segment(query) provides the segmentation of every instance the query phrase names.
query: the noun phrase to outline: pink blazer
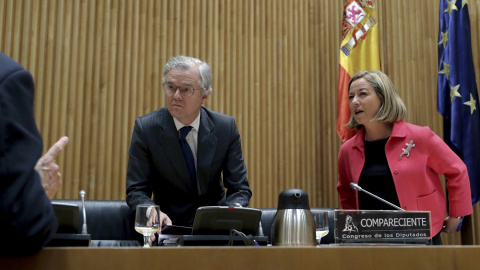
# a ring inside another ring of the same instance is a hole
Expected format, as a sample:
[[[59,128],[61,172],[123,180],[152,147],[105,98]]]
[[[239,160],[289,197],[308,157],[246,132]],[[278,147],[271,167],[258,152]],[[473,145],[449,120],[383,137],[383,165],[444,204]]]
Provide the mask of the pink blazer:
[[[449,215],[455,217],[468,215],[472,213],[472,206],[470,186],[466,165],[448,146],[445,142],[427,127],[421,127],[402,121],[394,122],[392,133],[386,144],[385,149],[387,159],[397,192],[401,208],[412,211],[431,211],[432,237],[441,231],[446,212],[446,201],[439,175],[443,174],[447,180],[447,186],[449,199]],[[358,183],[365,162],[364,147],[364,129],[341,146],[338,158],[338,182],[337,187],[342,209],[358,209],[358,192],[349,187],[350,182]],[[406,144],[413,140],[414,147],[399,160],[402,153],[408,148]]]

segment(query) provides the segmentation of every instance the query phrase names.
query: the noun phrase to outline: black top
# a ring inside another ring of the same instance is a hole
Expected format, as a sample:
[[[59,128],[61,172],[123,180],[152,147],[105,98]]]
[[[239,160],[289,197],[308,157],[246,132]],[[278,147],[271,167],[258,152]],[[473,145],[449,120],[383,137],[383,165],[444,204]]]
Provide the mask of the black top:
[[[388,164],[385,152],[385,146],[388,138],[376,141],[364,141],[365,149],[365,162],[359,181],[359,186],[365,190],[382,198],[398,206],[399,206],[399,202],[398,197],[390,170]],[[398,210],[381,201],[376,199],[363,192],[359,192],[359,205],[361,210]]]

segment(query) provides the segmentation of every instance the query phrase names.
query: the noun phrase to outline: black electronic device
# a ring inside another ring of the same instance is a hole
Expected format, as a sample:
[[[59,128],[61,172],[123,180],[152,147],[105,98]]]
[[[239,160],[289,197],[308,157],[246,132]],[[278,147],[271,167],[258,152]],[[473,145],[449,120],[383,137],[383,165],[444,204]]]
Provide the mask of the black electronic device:
[[[75,234],[78,233],[79,223],[79,207],[74,204],[63,203],[51,202],[58,222],[58,226],[57,233],[71,233]]]
[[[91,240],[89,234],[79,234],[79,206],[75,204],[52,202],[52,204],[57,220],[58,224],[58,228],[56,232],[47,246],[89,246]]]
[[[161,234],[166,235],[190,235],[192,232],[192,227],[183,226],[171,225],[167,225],[161,229]]]
[[[197,209],[192,230],[192,235],[229,235],[232,229],[239,231],[245,234],[254,236],[257,235],[261,218],[261,210],[252,208],[248,208],[227,206],[205,206]]]

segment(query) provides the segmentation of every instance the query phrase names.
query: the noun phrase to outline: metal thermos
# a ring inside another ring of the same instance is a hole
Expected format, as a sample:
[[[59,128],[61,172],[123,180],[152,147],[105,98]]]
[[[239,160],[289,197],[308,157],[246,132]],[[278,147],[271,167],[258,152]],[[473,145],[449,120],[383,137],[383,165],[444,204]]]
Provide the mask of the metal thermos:
[[[272,227],[272,244],[279,246],[312,246],[316,245],[315,234],[315,223],[314,218],[310,210],[309,202],[307,193],[300,189],[288,189],[281,192],[279,196],[278,206]]]

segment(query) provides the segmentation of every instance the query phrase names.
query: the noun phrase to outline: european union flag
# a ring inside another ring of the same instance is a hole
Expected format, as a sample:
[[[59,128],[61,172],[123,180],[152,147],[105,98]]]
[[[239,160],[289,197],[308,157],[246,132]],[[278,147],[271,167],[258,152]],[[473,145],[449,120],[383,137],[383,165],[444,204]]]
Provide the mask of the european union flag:
[[[479,105],[471,43],[469,12],[467,1],[453,0],[440,0],[440,15],[438,53],[439,68],[438,79],[438,91],[437,108],[444,118],[444,140],[464,161],[468,169],[472,195],[472,205],[479,201],[480,195],[480,130]]]

